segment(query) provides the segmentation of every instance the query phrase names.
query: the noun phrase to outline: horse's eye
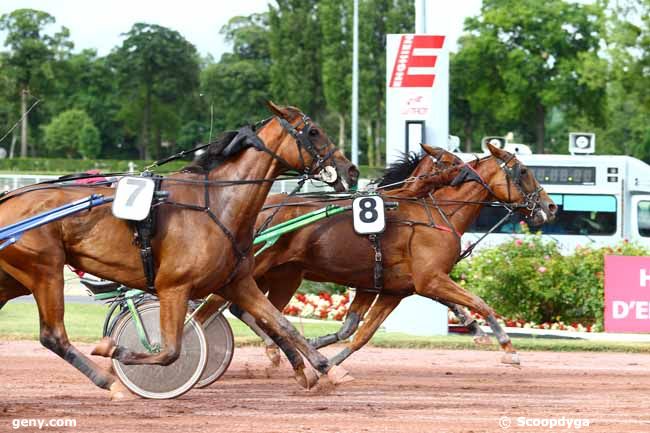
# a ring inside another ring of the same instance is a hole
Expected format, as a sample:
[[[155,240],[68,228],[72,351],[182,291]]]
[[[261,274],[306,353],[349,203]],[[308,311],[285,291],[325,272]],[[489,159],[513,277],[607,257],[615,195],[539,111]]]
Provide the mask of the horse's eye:
[[[526,175],[528,171],[527,168],[523,168],[522,167],[521,172],[522,175]]]
[[[309,134],[310,136],[314,136],[314,137],[319,135],[319,131],[316,129],[310,129]]]

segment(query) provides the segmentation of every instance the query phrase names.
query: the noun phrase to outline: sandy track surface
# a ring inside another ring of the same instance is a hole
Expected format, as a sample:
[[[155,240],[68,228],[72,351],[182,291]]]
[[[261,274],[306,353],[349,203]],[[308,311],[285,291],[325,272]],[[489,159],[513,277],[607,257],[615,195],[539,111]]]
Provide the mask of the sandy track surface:
[[[530,352],[522,354],[524,367],[520,369],[499,365],[497,352],[365,348],[343,364],[356,380],[336,388],[321,380],[322,384],[312,391],[302,391],[294,381],[288,363],[271,371],[260,348],[237,348],[230,369],[221,380],[205,390],[193,390],[178,399],[168,401],[138,400],[110,403],[107,393],[95,387],[82,375],[34,341],[0,342],[0,431],[39,431],[28,427],[13,430],[14,419],[76,419],[76,427],[44,427],[42,431],[59,432],[283,432],[537,432],[573,431],[577,428],[518,426],[519,417],[589,420],[589,425],[578,430],[588,432],[650,432],[650,355],[636,354]],[[508,417],[512,425],[508,430],[498,426],[501,417]],[[80,345],[80,349],[89,354],[92,345]]]

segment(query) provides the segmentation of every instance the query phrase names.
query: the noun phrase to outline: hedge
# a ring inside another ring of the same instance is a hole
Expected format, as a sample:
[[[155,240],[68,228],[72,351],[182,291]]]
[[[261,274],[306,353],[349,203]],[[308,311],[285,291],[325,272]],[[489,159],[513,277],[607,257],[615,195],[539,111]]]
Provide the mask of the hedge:
[[[556,242],[541,236],[541,232],[532,235],[524,225],[525,236],[508,241],[495,247],[481,250],[472,257],[457,264],[452,273],[452,278],[467,289],[483,298],[498,314],[539,324],[553,322],[577,323],[602,327],[604,308],[604,255],[640,256],[649,254],[650,250],[625,240],[612,247],[595,248],[587,246],[578,247],[571,255],[562,255]]]

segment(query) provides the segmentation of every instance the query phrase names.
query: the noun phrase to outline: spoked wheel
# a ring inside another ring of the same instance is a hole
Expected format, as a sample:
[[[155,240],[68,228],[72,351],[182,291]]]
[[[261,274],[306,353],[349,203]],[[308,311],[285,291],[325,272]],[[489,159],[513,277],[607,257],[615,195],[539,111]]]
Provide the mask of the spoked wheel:
[[[221,312],[216,312],[204,322],[203,327],[208,344],[208,358],[207,365],[201,377],[195,386],[199,388],[207,387],[219,379],[225,372],[229,366],[233,356],[234,346],[234,339],[232,330],[227,320]]]
[[[125,365],[115,359],[112,360],[113,367],[117,375],[129,390],[142,397],[154,399],[168,399],[178,397],[192,388],[201,377],[207,363],[208,357],[207,342],[201,325],[193,319],[185,325],[183,337],[181,353],[178,359],[168,366],[150,365]],[[133,351],[142,352],[147,350],[140,341],[135,322],[131,314],[123,314],[110,331],[110,335],[119,346],[125,347]],[[161,346],[160,325],[160,310],[158,302],[145,302],[137,306],[139,314],[150,344]]]

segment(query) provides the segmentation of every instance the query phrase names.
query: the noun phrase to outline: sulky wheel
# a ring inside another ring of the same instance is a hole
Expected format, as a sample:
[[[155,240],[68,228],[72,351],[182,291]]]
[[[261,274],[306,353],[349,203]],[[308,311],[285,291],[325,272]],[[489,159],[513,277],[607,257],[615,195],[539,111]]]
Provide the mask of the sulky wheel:
[[[201,377],[195,386],[201,388],[209,386],[221,377],[225,372],[229,366],[233,356],[234,344],[234,339],[232,330],[227,320],[221,312],[216,312],[204,322],[203,327],[208,343],[208,358],[207,365]]]
[[[178,397],[192,388],[200,378],[207,363],[207,344],[205,336],[200,324],[194,320],[190,320],[185,326],[181,353],[178,359],[168,366],[150,365],[125,365],[115,359],[112,360],[113,367],[117,375],[129,390],[142,397],[154,399],[168,399]],[[111,329],[110,335],[119,346],[123,346],[133,351],[142,352],[147,350],[141,342],[137,331],[135,322],[131,314],[124,314]],[[150,344],[161,345],[160,328],[160,313],[159,302],[144,302],[136,306]]]

